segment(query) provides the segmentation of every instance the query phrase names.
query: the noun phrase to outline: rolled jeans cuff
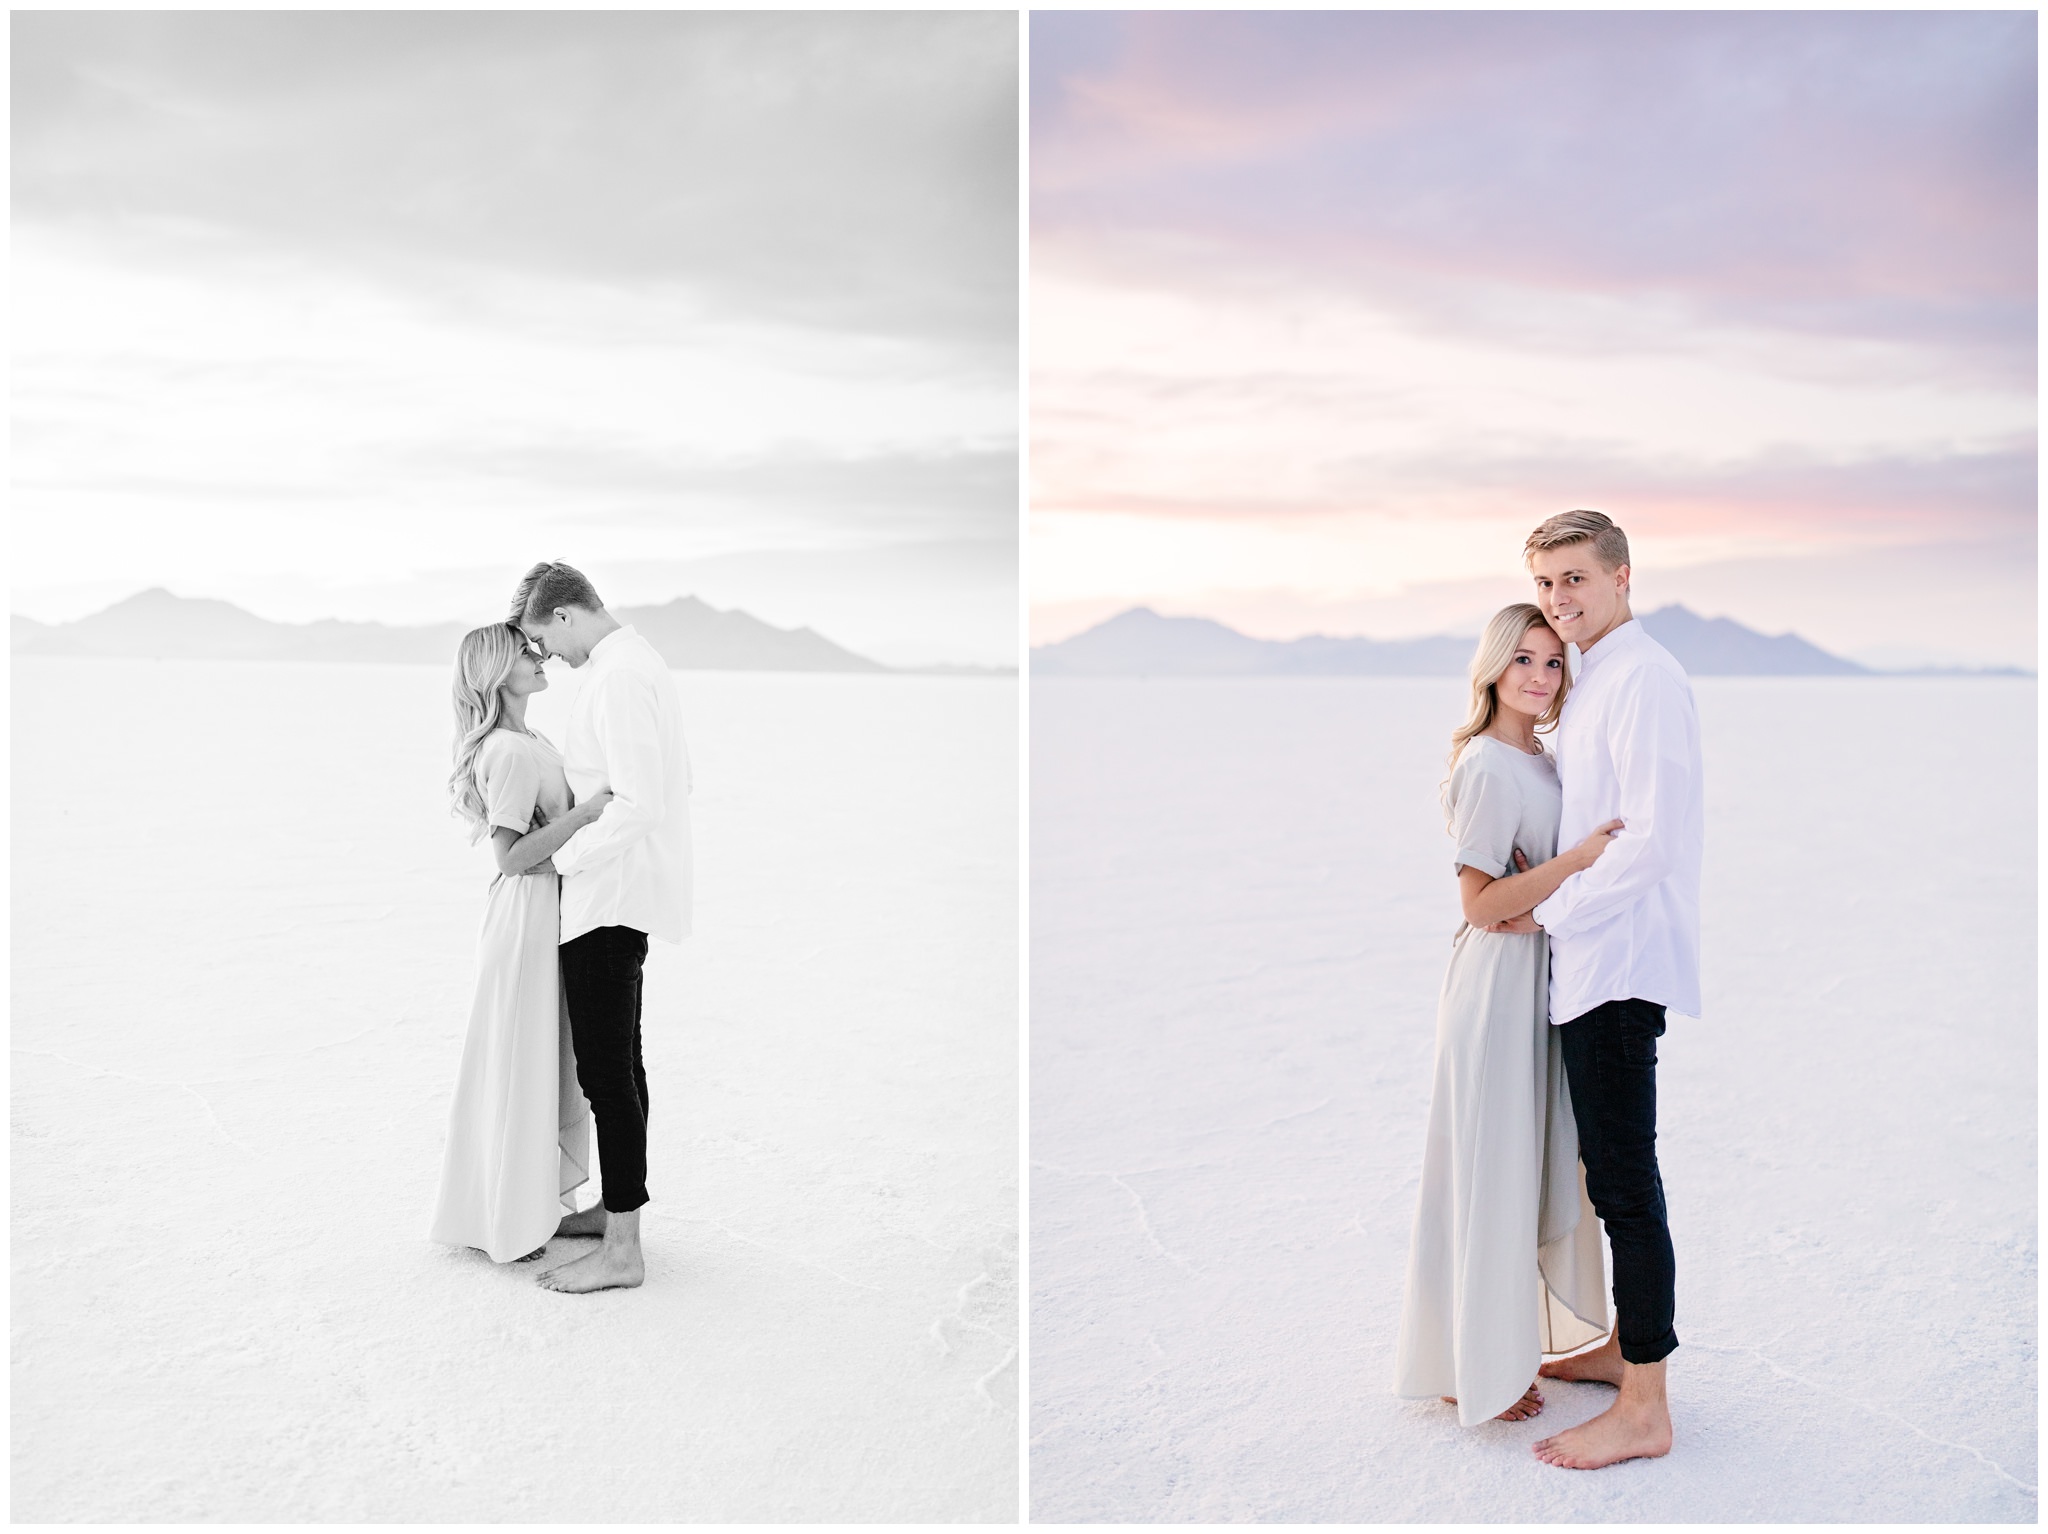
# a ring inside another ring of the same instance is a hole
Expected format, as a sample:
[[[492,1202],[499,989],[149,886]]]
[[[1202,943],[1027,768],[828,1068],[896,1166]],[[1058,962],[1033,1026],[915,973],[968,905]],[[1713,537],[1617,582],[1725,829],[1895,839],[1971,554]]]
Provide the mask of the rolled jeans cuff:
[[[1623,1339],[1619,1343],[1620,1352],[1627,1363],[1640,1366],[1660,1362],[1680,1345],[1674,1329],[1668,1327],[1661,1337],[1647,1345]]]

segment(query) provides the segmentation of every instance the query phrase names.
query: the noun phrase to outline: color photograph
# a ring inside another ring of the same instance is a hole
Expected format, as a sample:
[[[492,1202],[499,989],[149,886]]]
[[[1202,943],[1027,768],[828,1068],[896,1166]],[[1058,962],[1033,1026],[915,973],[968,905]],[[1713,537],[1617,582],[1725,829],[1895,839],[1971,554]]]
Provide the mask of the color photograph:
[[[16,12],[12,38],[12,1515],[21,1522],[1013,1522],[1019,1499],[1019,19],[1014,13],[340,12]]]
[[[2035,1521],[2036,1509],[2036,22],[2032,13],[1035,13],[1030,38],[1030,1516],[1045,1522]]]

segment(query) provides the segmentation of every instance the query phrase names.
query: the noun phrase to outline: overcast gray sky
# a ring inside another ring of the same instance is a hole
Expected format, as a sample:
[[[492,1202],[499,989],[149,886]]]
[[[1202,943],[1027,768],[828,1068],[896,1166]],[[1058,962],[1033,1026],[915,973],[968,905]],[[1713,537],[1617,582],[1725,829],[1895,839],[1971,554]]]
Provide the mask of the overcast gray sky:
[[[17,13],[13,18],[15,611],[61,620],[149,585],[231,599],[282,620],[332,615],[422,621],[491,611],[526,563],[554,556],[610,572],[619,603],[680,595],[663,582],[698,575],[703,594],[895,659],[1014,659],[1017,306],[1017,23],[1013,14],[344,13]],[[857,552],[847,582],[819,582],[818,559]]]

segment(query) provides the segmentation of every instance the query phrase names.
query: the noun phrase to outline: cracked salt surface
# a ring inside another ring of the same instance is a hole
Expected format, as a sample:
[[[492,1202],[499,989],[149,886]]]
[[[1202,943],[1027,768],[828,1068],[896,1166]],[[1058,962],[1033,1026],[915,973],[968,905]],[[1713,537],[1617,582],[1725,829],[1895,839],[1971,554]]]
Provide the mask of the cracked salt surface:
[[[1435,794],[1460,689],[1434,680],[1044,681],[1032,693],[1032,1516],[1046,1521],[2034,1521],[2036,1514],[2034,687],[2020,680],[1707,679],[1697,682],[1707,749],[1706,1018],[1673,1018],[1661,1046],[1661,1155],[1678,1253],[1680,1348],[1669,1369],[1678,1443],[1670,1457],[1583,1475],[1542,1466],[1528,1445],[1605,1407],[1610,1390],[1552,1382],[1537,1420],[1460,1430],[1450,1409],[1388,1392],[1427,1106],[1435,999],[1458,917]]]
[[[646,1288],[579,1299],[539,1291],[533,1265],[503,1267],[425,1242],[489,866],[444,814],[446,677],[438,668],[139,663],[28,657],[14,662],[13,1516],[41,1520],[1008,1521],[1016,1511],[1016,684],[972,679],[679,675],[697,768],[698,934],[683,949],[652,945],[645,1047],[653,1102]],[[559,741],[572,678],[537,701],[535,723]]]

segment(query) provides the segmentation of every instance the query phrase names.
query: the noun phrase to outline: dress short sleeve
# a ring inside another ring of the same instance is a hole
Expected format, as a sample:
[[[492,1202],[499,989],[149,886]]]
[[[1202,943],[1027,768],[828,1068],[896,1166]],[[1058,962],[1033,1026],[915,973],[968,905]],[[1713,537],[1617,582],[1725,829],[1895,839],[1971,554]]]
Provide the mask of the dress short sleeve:
[[[477,758],[478,779],[489,827],[506,827],[524,836],[531,827],[540,790],[540,770],[531,752],[512,740],[494,739]]]
[[[1468,743],[1452,773],[1449,792],[1451,833],[1457,845],[1453,866],[1469,866],[1496,878],[1512,872],[1512,855],[1521,817],[1521,790],[1490,748]]]

